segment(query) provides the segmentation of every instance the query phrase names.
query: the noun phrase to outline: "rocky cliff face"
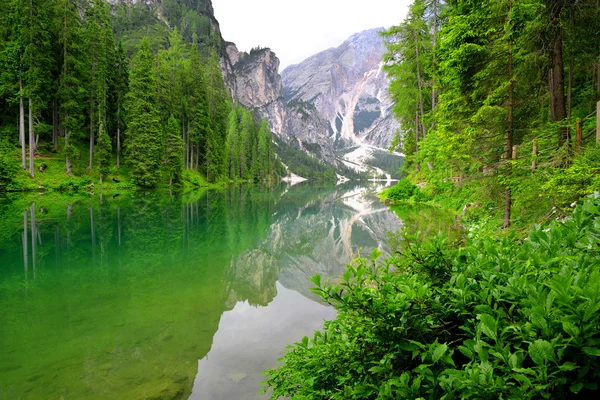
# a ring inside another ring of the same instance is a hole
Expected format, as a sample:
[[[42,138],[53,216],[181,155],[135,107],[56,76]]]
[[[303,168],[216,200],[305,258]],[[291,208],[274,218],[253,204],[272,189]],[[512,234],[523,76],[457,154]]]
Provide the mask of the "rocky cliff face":
[[[286,141],[295,143],[307,152],[335,166],[343,164],[347,167],[366,173],[373,170],[379,176],[385,172],[374,167],[373,159],[377,149],[387,149],[399,125],[391,113],[392,103],[387,93],[389,82],[383,70],[382,57],[386,50],[378,28],[353,35],[340,46],[315,55],[301,63],[287,68],[279,75],[278,71],[279,61],[270,49],[253,50],[250,54],[239,52],[232,43],[226,49],[234,81],[230,86],[233,96],[245,106],[255,110],[270,121],[272,130]],[[401,158],[397,155],[398,161],[396,169],[401,165]]]
[[[257,112],[260,116],[268,120],[272,131],[287,142],[297,146],[331,164],[335,165],[336,161],[332,143],[328,138],[328,124],[316,111],[310,104],[301,102],[286,103],[283,94],[283,87],[281,77],[279,73],[279,60],[274,52],[268,48],[254,49],[248,53],[239,51],[234,43],[228,43],[226,50],[227,55],[222,61],[225,78],[233,97],[246,107]]]
[[[383,40],[378,33],[381,29],[373,29],[353,35],[339,47],[330,49],[315,55],[299,64],[288,67],[281,73],[286,101],[303,101],[314,105],[319,114],[328,122],[332,140],[345,144],[362,142],[379,147],[388,147],[395,131],[399,126],[391,113],[392,103],[387,93],[389,82],[383,70],[382,58],[386,50]]]

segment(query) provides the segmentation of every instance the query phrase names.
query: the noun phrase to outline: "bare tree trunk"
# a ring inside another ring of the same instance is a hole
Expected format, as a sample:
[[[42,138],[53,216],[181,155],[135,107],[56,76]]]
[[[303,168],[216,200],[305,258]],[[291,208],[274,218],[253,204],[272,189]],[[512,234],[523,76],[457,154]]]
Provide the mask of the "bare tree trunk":
[[[413,30],[415,41],[416,49],[415,47],[416,52],[417,66],[417,78],[419,97],[419,102],[421,117],[420,115],[420,120],[422,128],[422,135],[424,139],[427,134],[424,118],[424,109],[422,88],[421,71],[420,61],[419,56],[419,44],[417,35],[416,30]]]
[[[433,64],[434,72],[437,72],[437,66],[436,51],[437,45],[438,23],[438,0],[433,0],[433,16],[434,20],[433,25]],[[434,76],[432,84],[432,112],[437,108],[437,91],[435,77],[435,73],[432,75]]]
[[[506,144],[507,159],[516,158],[516,152],[513,151],[513,140],[514,118],[514,92],[513,69],[513,58],[512,39],[509,33],[508,38],[508,67],[509,89],[508,116],[508,122],[506,138]],[[511,215],[512,195],[511,188],[507,186],[505,194],[505,200],[504,221],[503,225],[505,229],[511,226]],[[512,11],[512,0],[509,0],[509,15]],[[512,164],[509,164],[509,169],[507,173],[510,176]],[[510,29],[508,22],[508,14],[506,23],[507,29]]]
[[[199,147],[200,147],[198,143],[198,146],[196,148],[196,152],[195,167],[197,171],[199,168]]]
[[[33,122],[32,105],[32,101],[29,97],[29,156],[30,160],[29,171],[31,176],[34,177],[35,173],[34,172],[34,156],[35,148],[34,135]]]
[[[553,122],[561,122],[565,120],[566,116],[564,85],[563,43],[563,34],[560,19],[562,6],[555,5],[552,11],[551,22],[553,33],[551,48],[552,49],[551,60],[552,62],[550,96],[551,94],[551,107],[553,111]],[[558,143],[561,147],[568,139],[568,133],[565,127],[560,127],[558,134]]]
[[[19,120],[20,138],[22,161],[22,167],[25,171],[27,169],[26,150],[25,126],[24,105],[23,100],[22,89],[23,91],[22,82],[20,78],[20,89],[21,93],[19,97],[20,97],[20,105]]]
[[[193,166],[194,154],[194,146],[190,144],[190,151],[191,155],[190,160],[190,170]]]

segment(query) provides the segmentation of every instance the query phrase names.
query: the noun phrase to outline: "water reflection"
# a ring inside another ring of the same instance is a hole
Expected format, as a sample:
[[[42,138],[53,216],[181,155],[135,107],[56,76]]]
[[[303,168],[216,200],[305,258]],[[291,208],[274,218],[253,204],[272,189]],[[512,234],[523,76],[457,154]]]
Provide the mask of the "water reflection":
[[[177,193],[149,191],[111,197],[42,195],[18,196],[0,200],[0,344],[0,399],[58,398],[96,399],[103,398],[253,398],[261,380],[259,372],[275,363],[286,345],[311,332],[333,315],[333,310],[313,301],[308,278],[316,273],[335,278],[358,251],[370,252],[373,247],[387,248],[386,232],[400,228],[400,220],[363,187],[350,185],[335,186],[303,185],[275,188],[241,187],[220,191]]]

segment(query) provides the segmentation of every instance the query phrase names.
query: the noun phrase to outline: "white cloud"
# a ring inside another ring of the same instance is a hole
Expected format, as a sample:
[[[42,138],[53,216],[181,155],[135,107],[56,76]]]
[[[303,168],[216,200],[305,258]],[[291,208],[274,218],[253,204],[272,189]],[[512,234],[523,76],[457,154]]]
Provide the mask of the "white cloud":
[[[289,65],[297,63],[312,55],[328,48],[337,46],[354,33],[373,28],[390,26],[399,24],[405,17],[410,0],[369,0],[365,1],[349,0],[302,0],[298,1],[280,0],[213,0],[215,15],[220,24],[224,39],[236,43],[239,49],[247,51],[256,46],[268,47],[275,52],[281,61],[281,70]]]

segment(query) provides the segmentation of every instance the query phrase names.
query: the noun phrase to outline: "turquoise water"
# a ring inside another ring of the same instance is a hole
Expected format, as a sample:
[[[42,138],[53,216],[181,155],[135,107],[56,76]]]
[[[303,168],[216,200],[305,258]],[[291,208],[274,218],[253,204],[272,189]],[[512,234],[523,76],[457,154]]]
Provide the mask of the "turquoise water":
[[[74,196],[50,194],[12,195],[0,200],[0,399],[243,399],[266,398],[258,393],[264,369],[272,367],[284,353],[285,346],[320,328],[324,319],[332,319],[336,312],[311,295],[309,278],[316,273],[333,278],[345,271],[345,266],[359,251],[369,254],[374,246],[388,250],[387,233],[401,229],[401,220],[372,194],[381,187],[346,184],[335,187],[306,184],[274,188],[236,187],[228,190],[179,193],[164,191],[148,191],[108,195],[89,194]]]

